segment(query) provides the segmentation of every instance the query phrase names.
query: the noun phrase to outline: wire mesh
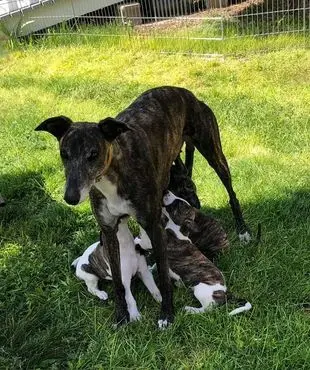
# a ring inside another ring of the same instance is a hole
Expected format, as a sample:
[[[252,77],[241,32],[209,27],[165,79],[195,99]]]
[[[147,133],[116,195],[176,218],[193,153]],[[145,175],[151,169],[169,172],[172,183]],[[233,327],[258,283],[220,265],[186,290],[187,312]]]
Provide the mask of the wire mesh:
[[[251,36],[264,36],[288,33],[309,35],[310,22],[309,18],[310,10],[310,0],[164,0],[62,0],[0,0],[0,21],[10,28],[16,27],[17,21],[22,24],[20,35],[35,34],[50,34],[52,29],[54,35],[64,33],[116,37],[125,36],[148,37],[168,39],[207,40],[219,40]]]

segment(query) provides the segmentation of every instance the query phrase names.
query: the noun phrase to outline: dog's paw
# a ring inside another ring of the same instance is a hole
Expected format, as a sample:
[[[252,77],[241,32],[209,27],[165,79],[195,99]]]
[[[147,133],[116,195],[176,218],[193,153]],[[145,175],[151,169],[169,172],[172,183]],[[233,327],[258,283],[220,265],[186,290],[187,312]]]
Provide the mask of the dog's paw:
[[[158,321],[158,328],[161,330],[165,330],[170,324],[168,320],[166,318],[165,320],[161,319],[159,320]]]
[[[201,312],[202,311],[198,308],[197,307],[185,306],[184,309],[187,313],[196,314]]]
[[[130,318],[130,322],[133,322],[141,320],[142,317],[139,311],[137,310],[132,310],[129,314]]]
[[[152,295],[156,302],[161,303],[162,301],[162,297],[160,291],[156,292],[153,292]]]
[[[241,233],[237,236],[239,236],[239,239],[242,243],[247,244],[251,241],[251,236],[247,230],[246,232],[242,233]]]
[[[108,299],[108,294],[104,291],[97,291],[96,294],[99,299],[104,301]]]
[[[165,317],[158,320],[158,326],[159,330],[164,330],[168,328],[173,322],[173,315],[168,316],[170,317]]]

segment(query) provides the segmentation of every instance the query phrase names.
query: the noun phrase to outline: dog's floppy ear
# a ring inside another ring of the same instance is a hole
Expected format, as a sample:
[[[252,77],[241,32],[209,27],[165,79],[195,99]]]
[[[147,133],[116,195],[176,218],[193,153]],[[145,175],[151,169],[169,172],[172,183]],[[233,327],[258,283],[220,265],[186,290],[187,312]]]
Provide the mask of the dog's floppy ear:
[[[35,128],[35,131],[46,131],[50,133],[55,136],[58,140],[59,141],[67,131],[70,127],[73,121],[69,118],[64,116],[58,116],[56,117],[52,117],[42,122],[39,126]]]
[[[111,142],[112,141],[118,136],[122,133],[127,131],[130,130],[128,126],[124,123],[113,118],[109,117],[100,121],[98,125],[101,131],[104,135],[104,137],[107,141]]]

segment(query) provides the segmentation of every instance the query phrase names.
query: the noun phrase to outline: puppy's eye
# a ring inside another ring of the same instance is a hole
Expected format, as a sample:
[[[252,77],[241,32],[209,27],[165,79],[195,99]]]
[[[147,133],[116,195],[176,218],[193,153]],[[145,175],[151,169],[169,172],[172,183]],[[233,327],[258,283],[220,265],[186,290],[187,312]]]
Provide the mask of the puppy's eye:
[[[92,161],[96,160],[98,158],[99,154],[97,151],[93,150],[94,151],[91,151],[87,157],[87,160],[91,162]]]
[[[69,159],[69,155],[67,151],[63,150],[61,150],[60,153],[62,159],[64,160],[68,160]]]

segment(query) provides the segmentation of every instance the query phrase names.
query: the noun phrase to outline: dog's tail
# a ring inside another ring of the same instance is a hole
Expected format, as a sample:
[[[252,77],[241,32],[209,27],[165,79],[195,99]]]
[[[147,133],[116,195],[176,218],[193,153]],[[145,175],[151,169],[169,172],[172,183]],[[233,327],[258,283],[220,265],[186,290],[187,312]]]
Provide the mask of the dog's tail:
[[[228,292],[227,293],[226,297],[228,303],[233,303],[238,305],[239,307],[235,309],[228,313],[229,316],[237,315],[237,314],[248,311],[252,309],[252,307],[251,303],[246,300],[239,298],[235,297],[232,293]]]
[[[76,269],[78,262],[80,258],[79,256],[78,258],[77,258],[71,263],[71,267]]]
[[[254,246],[258,246],[256,245],[260,244],[262,236],[262,227],[261,223],[258,223],[257,232],[256,239],[254,243]]]

